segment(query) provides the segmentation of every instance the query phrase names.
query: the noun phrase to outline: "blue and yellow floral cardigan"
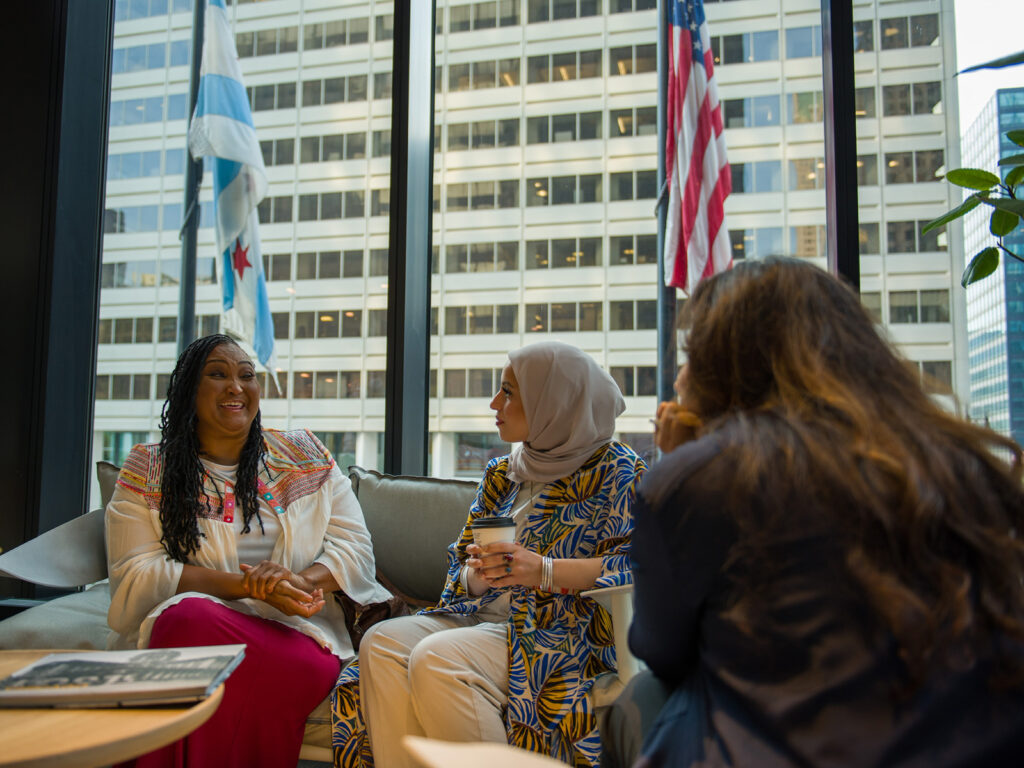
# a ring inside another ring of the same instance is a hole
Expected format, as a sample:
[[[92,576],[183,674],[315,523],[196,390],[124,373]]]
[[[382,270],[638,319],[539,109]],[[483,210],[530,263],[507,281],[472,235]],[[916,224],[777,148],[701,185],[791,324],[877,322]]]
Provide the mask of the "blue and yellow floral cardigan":
[[[595,602],[576,593],[554,594],[521,585],[511,589],[510,613],[508,622],[509,692],[505,719],[509,744],[548,755],[574,766],[596,766],[600,757],[600,738],[588,694],[597,675],[617,670],[610,615]],[[520,544],[551,558],[603,558],[602,572],[594,587],[607,587],[632,583],[629,550],[636,488],[647,464],[627,446],[614,441],[596,451],[579,470],[566,478],[548,484],[526,520]],[[459,574],[467,556],[465,547],[472,542],[471,524],[479,516],[511,516],[519,484],[507,479],[508,456],[489,461],[461,537],[449,547],[449,572],[439,605],[421,613],[472,614],[502,594],[496,589],[472,599],[460,585]],[[359,707],[357,663],[344,670],[332,698],[332,738],[335,764],[341,768],[368,768],[374,764]]]

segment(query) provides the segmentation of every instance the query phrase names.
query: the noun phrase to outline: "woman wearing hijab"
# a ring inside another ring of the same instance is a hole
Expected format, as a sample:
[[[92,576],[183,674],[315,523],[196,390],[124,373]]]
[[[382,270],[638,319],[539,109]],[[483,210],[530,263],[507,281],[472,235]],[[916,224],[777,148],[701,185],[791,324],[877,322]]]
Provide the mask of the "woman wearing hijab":
[[[375,625],[362,640],[358,670],[353,664],[342,675],[334,704],[334,744],[336,765],[393,768],[415,765],[402,749],[401,736],[408,734],[453,741],[505,742],[579,766],[597,765],[601,746],[588,694],[597,675],[617,669],[610,616],[581,590],[631,583],[629,548],[635,487],[647,465],[629,447],[612,441],[615,419],[626,407],[613,379],[580,349],[558,342],[542,342],[511,353],[502,373],[501,388],[491,403],[502,440],[518,443],[510,455],[489,461],[461,536],[449,548],[449,576],[437,608]],[[475,546],[472,534],[474,520],[502,516],[515,521],[515,542]]]

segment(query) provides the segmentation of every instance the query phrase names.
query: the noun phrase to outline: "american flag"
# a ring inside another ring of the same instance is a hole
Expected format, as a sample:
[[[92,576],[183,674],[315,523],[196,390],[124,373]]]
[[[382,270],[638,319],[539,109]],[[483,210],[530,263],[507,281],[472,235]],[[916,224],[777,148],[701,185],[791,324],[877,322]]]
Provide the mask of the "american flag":
[[[666,167],[669,189],[664,258],[666,283],[691,293],[702,279],[730,268],[732,263],[728,234],[724,224],[724,202],[731,190],[731,177],[726,155],[722,116],[713,69],[713,58],[702,0],[672,0],[669,7]]]

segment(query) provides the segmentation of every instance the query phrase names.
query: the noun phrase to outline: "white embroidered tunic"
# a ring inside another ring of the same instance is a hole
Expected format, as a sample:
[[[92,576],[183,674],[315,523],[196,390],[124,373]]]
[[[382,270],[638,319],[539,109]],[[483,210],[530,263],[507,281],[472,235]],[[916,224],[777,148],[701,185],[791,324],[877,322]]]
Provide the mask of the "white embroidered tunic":
[[[354,655],[340,607],[329,595],[323,610],[311,617],[288,616],[258,599],[224,600],[198,592],[175,594],[184,564],[171,559],[160,542],[162,529],[159,518],[162,465],[157,444],[134,447],[119,475],[117,487],[106,511],[106,541],[112,600],[107,619],[113,631],[108,647],[146,647],[153,623],[163,610],[189,596],[209,599],[246,614],[259,616],[283,623],[310,637],[339,657],[346,660]],[[326,566],[342,589],[358,603],[385,601],[391,595],[375,581],[375,565],[370,536],[349,480],[341,474],[326,448],[308,431],[282,432],[264,429],[266,470],[261,465],[260,515],[274,515],[278,534],[268,558],[297,573],[317,562]],[[239,574],[239,526],[236,530],[233,498],[215,471],[204,489],[211,514],[199,517],[200,549],[189,557],[189,564]],[[259,524],[253,517],[250,528],[259,532]]]

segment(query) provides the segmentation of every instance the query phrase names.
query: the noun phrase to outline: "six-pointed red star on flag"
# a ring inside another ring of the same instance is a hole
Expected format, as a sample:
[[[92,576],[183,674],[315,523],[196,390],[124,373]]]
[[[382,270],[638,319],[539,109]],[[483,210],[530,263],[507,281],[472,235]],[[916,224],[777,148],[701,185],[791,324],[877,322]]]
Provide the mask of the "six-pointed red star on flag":
[[[236,238],[236,245],[232,255],[234,269],[238,272],[240,281],[244,276],[244,268],[253,266],[248,260],[247,257],[248,246],[244,249],[241,247],[240,240]]]

